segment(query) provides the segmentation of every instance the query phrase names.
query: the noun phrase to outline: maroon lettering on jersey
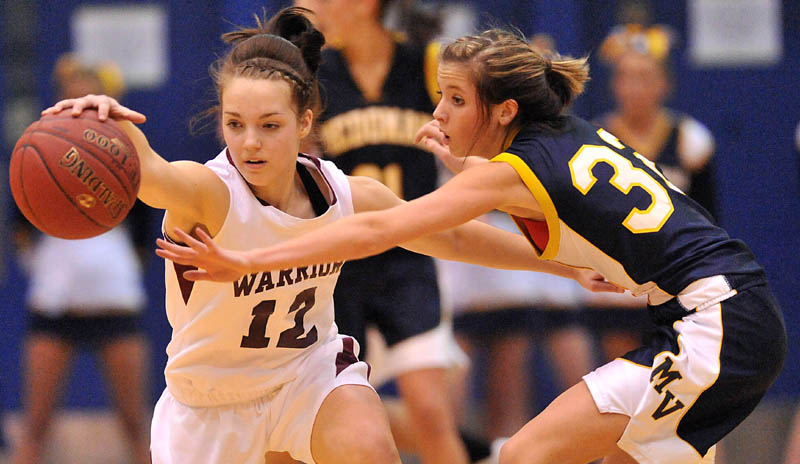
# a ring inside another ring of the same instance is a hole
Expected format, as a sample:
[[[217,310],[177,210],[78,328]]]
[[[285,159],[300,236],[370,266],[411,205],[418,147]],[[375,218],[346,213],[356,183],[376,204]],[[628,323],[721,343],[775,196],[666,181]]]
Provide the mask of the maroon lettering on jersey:
[[[195,270],[199,268],[189,265],[184,265],[173,262],[174,269],[178,280],[179,286],[184,303],[187,304],[193,288],[194,282],[187,279],[183,276],[183,272],[190,270]]]
[[[342,339],[343,346],[342,351],[337,354],[336,361],[336,374],[337,376],[345,369],[349,366],[359,361],[354,352],[354,340],[350,337],[346,337]]]

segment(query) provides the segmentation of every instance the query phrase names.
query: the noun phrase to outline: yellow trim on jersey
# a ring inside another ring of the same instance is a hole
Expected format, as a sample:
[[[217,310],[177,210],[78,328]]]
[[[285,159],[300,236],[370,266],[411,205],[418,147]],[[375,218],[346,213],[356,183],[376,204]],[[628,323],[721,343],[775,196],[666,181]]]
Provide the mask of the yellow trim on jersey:
[[[634,365],[632,366],[643,368],[648,370],[652,370],[653,366],[651,365],[647,365],[641,364],[623,357],[618,357],[614,360],[618,360]]]
[[[560,242],[560,223],[556,208],[543,184],[524,161],[516,155],[507,152],[503,152],[490,160],[494,162],[505,162],[513,167],[535,198],[544,213],[549,234],[549,238],[546,247],[541,253],[540,258],[547,260],[553,259],[558,253]]]
[[[437,42],[430,42],[425,49],[424,66],[424,75],[426,88],[432,103],[436,106],[441,98],[437,75],[439,61],[439,57],[441,50],[441,43]]]

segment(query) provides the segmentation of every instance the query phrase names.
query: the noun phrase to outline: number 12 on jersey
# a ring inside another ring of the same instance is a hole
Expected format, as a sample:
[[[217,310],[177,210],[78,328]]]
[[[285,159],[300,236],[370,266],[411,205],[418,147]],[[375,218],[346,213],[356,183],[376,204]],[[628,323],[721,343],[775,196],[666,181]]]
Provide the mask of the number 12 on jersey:
[[[317,326],[313,326],[304,337],[305,330],[303,321],[304,315],[314,306],[316,287],[311,287],[299,293],[290,307],[288,313],[295,313],[294,319],[295,325],[281,332],[276,347],[285,348],[306,348],[318,340]],[[240,346],[244,348],[265,348],[269,347],[270,337],[266,336],[268,322],[271,315],[275,312],[276,300],[263,300],[252,309],[253,318],[248,330],[248,334],[242,337]]]

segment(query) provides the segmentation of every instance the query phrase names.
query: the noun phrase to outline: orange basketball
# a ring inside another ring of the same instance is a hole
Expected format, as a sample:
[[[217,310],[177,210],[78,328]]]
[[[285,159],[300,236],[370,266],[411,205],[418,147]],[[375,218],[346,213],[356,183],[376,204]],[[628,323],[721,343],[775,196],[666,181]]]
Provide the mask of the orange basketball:
[[[74,118],[67,109],[59,114],[45,116],[28,127],[17,142],[10,160],[10,185],[15,202],[27,219],[41,231],[56,237],[68,239],[89,238],[105,232],[116,226],[126,217],[137,197],[140,181],[140,164],[133,144],[117,123],[111,120],[99,122],[96,111],[88,110]]]

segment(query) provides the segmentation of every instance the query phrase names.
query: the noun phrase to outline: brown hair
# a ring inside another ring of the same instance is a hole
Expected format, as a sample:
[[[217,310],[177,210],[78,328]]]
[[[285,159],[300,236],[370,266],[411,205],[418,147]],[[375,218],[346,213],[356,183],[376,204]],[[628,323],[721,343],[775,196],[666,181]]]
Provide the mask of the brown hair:
[[[471,72],[471,80],[475,84],[484,116],[488,115],[489,106],[513,98],[518,104],[518,113],[511,126],[517,128],[525,125],[534,124],[555,128],[560,126],[563,112],[575,98],[583,92],[585,82],[589,80],[587,57],[576,59],[552,53],[545,56],[532,49],[522,34],[497,28],[472,36],[465,36],[446,46],[442,53],[441,61],[466,64]]]
[[[297,6],[283,9],[270,19],[266,18],[265,11],[262,19],[255,14],[256,28],[241,28],[221,35],[222,40],[233,45],[230,51],[223,57],[211,65],[210,74],[215,86],[217,97],[217,104],[193,120],[192,124],[195,128],[199,120],[219,113],[222,91],[227,82],[234,77],[243,77],[274,80],[281,79],[288,83],[292,91],[292,97],[299,117],[308,109],[317,112],[320,106],[319,88],[316,75],[321,58],[321,49],[325,42],[324,36],[312,24],[306,16],[311,11]]]

